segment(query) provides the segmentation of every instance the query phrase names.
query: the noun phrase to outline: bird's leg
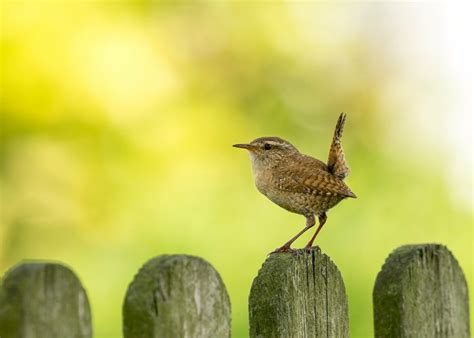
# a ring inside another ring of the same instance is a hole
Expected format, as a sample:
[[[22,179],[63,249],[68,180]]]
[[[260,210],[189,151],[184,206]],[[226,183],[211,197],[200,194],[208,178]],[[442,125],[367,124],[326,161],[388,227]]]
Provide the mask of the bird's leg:
[[[311,216],[306,216],[306,227],[297,234],[281,247],[272,252],[272,253],[289,252],[292,250],[290,246],[293,242],[305,232],[309,229],[315,225],[315,220],[314,215],[309,215]]]
[[[323,213],[319,215],[319,225],[315,233],[311,239],[307,244],[305,247],[306,248],[311,248],[315,239],[319,232],[321,230],[327,219],[327,216],[325,212],[323,212]]]

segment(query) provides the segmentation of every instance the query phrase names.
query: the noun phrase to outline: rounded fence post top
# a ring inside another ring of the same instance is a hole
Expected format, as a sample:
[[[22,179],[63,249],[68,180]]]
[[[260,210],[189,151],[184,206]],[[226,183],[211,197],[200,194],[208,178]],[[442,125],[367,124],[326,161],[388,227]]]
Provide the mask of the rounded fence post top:
[[[123,305],[123,332],[125,338],[138,337],[219,337],[230,337],[231,312],[230,300],[225,286],[219,274],[210,263],[199,257],[187,255],[161,255],[148,260],[140,269],[129,286]]]

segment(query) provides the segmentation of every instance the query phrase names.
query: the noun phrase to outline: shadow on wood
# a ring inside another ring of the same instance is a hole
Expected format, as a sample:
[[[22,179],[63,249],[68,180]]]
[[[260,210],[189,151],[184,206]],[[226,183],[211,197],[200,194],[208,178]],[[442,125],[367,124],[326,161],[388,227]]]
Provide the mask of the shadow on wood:
[[[448,337],[457,338],[470,337],[468,293],[466,281],[463,273],[456,260],[451,253],[445,246],[433,244],[426,244],[422,245],[408,245],[398,248],[389,256],[377,277],[373,293],[375,334],[376,337]]]
[[[52,263],[32,263],[20,263],[5,274],[0,289],[0,337],[17,338],[62,338],[66,337],[83,338],[92,336],[90,307],[86,293],[79,280],[71,270],[63,265]]]
[[[249,307],[250,337],[349,337],[348,310],[348,304],[343,279],[338,269],[328,256],[315,249],[310,251],[302,249],[294,253],[283,253],[273,254],[266,260],[254,281],[250,292]]]
[[[211,337],[230,337],[231,319],[230,315],[231,311],[230,302],[225,286],[216,270],[208,263],[201,258],[183,255],[172,255],[153,258],[142,267],[128,288],[123,307],[123,332],[125,338],[180,337],[204,338]]]

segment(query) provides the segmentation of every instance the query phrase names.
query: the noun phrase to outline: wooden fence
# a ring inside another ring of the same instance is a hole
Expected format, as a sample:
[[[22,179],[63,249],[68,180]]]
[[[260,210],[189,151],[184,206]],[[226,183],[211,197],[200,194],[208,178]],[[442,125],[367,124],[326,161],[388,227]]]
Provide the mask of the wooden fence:
[[[432,244],[402,246],[390,254],[377,277],[373,292],[375,337],[470,337],[468,291],[464,275],[455,258],[445,246]],[[140,269],[128,288],[123,305],[123,334],[125,338],[180,337],[231,337],[231,306],[225,286],[217,271],[201,258],[183,255],[166,255],[151,259]],[[318,250],[302,250],[292,254],[272,254],[267,258],[252,285],[249,298],[249,337],[349,337],[348,304],[343,278],[337,267],[328,256]],[[23,262],[6,273],[0,286],[0,338],[39,338],[92,337],[90,308],[86,292],[72,270],[59,263],[41,262]]]

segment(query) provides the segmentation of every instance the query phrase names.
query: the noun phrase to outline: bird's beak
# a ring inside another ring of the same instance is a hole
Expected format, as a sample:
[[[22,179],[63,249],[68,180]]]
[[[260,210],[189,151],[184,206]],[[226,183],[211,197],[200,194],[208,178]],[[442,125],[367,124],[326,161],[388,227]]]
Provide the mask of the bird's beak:
[[[253,149],[253,145],[249,144],[234,144],[233,147],[246,149],[249,150]]]

